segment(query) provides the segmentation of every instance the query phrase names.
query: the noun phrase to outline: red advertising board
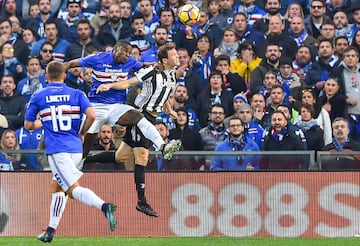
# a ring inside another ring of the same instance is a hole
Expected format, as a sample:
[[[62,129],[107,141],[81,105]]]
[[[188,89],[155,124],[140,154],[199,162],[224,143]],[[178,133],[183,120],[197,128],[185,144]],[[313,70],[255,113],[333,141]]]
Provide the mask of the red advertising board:
[[[146,192],[149,203],[159,212],[160,217],[156,218],[149,217],[135,210],[137,198],[132,173],[86,173],[81,180],[81,184],[92,189],[101,197],[118,205],[117,215],[118,227],[115,232],[110,231],[103,214],[95,208],[88,207],[75,200],[69,200],[56,235],[69,236],[214,236],[223,235],[237,237],[349,237],[360,230],[360,184],[359,173],[354,172],[225,172],[223,173],[146,173]],[[51,173],[0,173],[0,236],[35,236],[47,227],[51,195],[49,186],[51,178]]]

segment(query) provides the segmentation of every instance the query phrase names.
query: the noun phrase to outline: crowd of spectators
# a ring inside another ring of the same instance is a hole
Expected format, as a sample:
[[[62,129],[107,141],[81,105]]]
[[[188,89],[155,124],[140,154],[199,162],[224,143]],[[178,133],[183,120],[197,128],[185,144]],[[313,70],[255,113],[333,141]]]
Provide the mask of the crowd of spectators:
[[[37,149],[43,132],[25,132],[22,126],[27,103],[32,95],[46,86],[45,73],[46,65],[53,60],[64,62],[105,51],[110,52],[117,41],[125,39],[133,46],[131,56],[142,62],[157,62],[157,48],[167,42],[175,42],[181,64],[176,71],[177,85],[170,100],[179,117],[175,120],[165,113],[159,113],[157,126],[168,142],[175,138],[183,140],[183,150],[247,151],[270,150],[329,150],[329,145],[335,146],[332,151],[358,151],[356,141],[360,141],[360,3],[356,0],[206,0],[202,1],[192,0],[61,0],[57,1],[43,0],[2,0],[0,7],[0,120],[1,148],[5,150]],[[185,168],[175,168],[168,162],[152,159],[154,170],[247,170],[270,169],[308,169],[307,165],[296,159],[289,160],[289,166],[274,158],[256,159],[238,157],[230,159],[206,156],[202,159],[188,158],[192,165],[181,165]],[[28,154],[10,156],[5,154],[1,157],[0,170],[40,170],[44,168],[39,160]],[[70,68],[65,81],[67,85],[88,93],[91,86],[91,68]],[[177,10],[187,2],[200,6],[200,18],[197,24],[190,26],[183,25],[177,18]],[[92,149],[114,150],[116,127],[105,125]],[[333,130],[339,131],[339,122],[349,130],[345,138],[335,138]],[[141,86],[128,89],[127,103],[132,104]],[[355,156],[350,167],[360,167]],[[340,163],[327,168],[342,168]],[[16,142],[11,139],[14,134]]]

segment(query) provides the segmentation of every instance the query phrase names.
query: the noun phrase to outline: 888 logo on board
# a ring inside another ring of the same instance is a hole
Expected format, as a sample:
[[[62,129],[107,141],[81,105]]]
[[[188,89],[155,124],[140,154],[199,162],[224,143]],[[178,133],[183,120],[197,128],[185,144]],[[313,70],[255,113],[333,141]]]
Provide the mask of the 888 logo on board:
[[[171,195],[171,204],[174,210],[170,218],[169,225],[172,232],[179,236],[201,237],[218,234],[235,237],[265,236],[282,237],[316,236],[331,237],[349,237],[359,230],[360,222],[360,211],[356,207],[352,207],[347,204],[346,199],[339,201],[338,196],[344,196],[356,201],[360,193],[360,186],[349,183],[336,183],[325,186],[315,195],[304,187],[296,183],[283,182],[275,184],[265,191],[261,191],[254,185],[246,183],[234,183],[226,185],[216,193],[206,185],[200,184],[184,184],[174,189]],[[317,198],[311,199],[311,195]]]

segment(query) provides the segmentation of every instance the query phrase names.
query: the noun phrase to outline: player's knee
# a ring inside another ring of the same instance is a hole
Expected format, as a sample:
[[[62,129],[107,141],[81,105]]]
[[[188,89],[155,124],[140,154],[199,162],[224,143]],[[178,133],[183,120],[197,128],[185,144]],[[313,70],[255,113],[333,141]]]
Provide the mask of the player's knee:
[[[147,157],[141,158],[143,157],[137,157],[139,158],[135,158],[135,163],[138,165],[147,166],[148,160],[148,158]]]
[[[58,192],[63,191],[59,184],[54,180],[51,182],[51,189],[52,193],[54,193]]]
[[[129,111],[125,113],[125,114],[121,116],[117,122],[117,124],[127,126],[135,125],[144,117],[143,114],[136,110],[129,110]]]
[[[146,166],[148,162],[148,158],[149,152],[146,148],[136,148],[134,152],[135,162],[137,164],[143,165]]]
[[[115,159],[116,163],[120,163],[124,162],[131,157],[132,153],[119,152],[117,151],[115,155]]]
[[[69,198],[73,199],[74,198],[73,195],[73,190],[80,185],[79,184],[77,181],[76,183],[71,186],[70,186],[66,192],[66,194],[67,194]]]

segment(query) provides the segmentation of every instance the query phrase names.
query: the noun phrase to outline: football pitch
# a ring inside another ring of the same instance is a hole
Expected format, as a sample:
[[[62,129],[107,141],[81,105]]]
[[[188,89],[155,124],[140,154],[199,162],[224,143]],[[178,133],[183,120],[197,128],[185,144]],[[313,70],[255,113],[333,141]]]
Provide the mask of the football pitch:
[[[360,238],[241,238],[219,237],[194,238],[164,237],[84,237],[63,237],[59,236],[54,238],[50,245],[59,246],[87,246],[91,245],[110,246],[116,245],[137,246],[199,246],[259,246],[328,246],[334,245],[339,246],[351,246],[360,245]],[[43,243],[37,240],[36,237],[0,237],[0,246],[10,245],[23,246],[43,245]]]

